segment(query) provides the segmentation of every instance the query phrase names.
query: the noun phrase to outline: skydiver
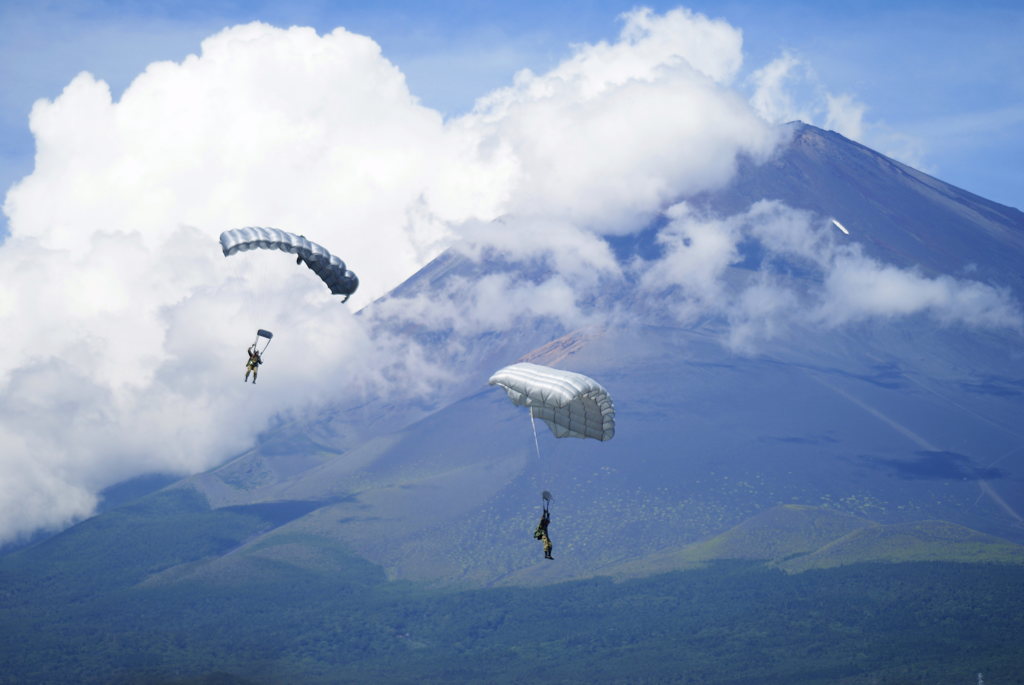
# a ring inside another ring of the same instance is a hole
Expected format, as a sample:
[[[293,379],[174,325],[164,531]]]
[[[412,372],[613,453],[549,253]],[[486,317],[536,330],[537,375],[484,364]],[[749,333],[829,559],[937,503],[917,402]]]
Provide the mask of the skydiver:
[[[258,372],[258,367],[263,363],[259,352],[256,347],[255,343],[247,350],[249,357],[249,359],[246,365],[246,370],[244,382],[248,382],[250,371],[253,375],[253,384],[255,384]]]
[[[544,545],[544,558],[554,560],[551,554],[553,547],[552,543],[548,535],[548,526],[550,522],[550,514],[547,503],[545,500],[542,516],[534,533],[534,538],[543,541]]]

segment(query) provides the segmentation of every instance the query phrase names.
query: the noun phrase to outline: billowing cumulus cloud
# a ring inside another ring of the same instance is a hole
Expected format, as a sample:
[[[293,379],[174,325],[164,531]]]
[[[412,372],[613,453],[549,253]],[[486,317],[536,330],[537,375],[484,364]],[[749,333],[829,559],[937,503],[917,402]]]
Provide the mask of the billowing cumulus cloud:
[[[99,488],[146,471],[191,472],[245,449],[270,416],[332,398],[339,382],[356,383],[346,359],[367,348],[364,331],[310,272],[281,254],[245,253],[224,259],[216,238],[222,230],[247,225],[277,226],[309,235],[340,255],[363,280],[354,307],[386,292],[444,247],[450,222],[496,216],[497,201],[487,180],[502,173],[484,156],[467,157],[437,113],[417,104],[398,69],[382,57],[374,41],[339,29],[323,37],[310,30],[252,24],[229,29],[203,42],[202,52],[177,63],[153,63],[114,103],[107,85],[83,72],[55,100],[36,103],[29,121],[38,145],[35,171],[9,192],[4,206],[12,233],[0,249],[0,319],[10,331],[0,366],[0,429],[6,437],[0,461],[5,482],[18,484],[0,495],[0,541],[37,526],[58,526],[90,512]],[[274,365],[255,388],[241,385],[244,350],[258,326],[278,330],[267,360]]]
[[[87,74],[79,75],[56,100],[36,103],[30,120],[37,143],[36,170],[9,194],[5,206],[15,236],[39,238],[41,247],[79,250],[98,232],[136,235],[149,250],[184,225],[208,234],[243,225],[283,226],[315,237],[336,249],[363,278],[362,302],[385,292],[438,250],[445,233],[444,222],[496,211],[487,187],[488,170],[475,166],[481,157],[466,158],[451,140],[438,113],[418,105],[397,68],[384,59],[374,41],[339,29],[323,37],[308,29],[281,30],[258,23],[229,29],[203,42],[201,55],[152,65],[130,85],[119,102],[112,102],[108,86]],[[382,239],[390,244],[388,260],[377,256]]]
[[[572,56],[547,73],[519,72],[512,85],[479,98],[473,111],[448,123],[448,131],[467,141],[501,173],[502,217],[497,221],[468,221],[455,226],[455,249],[478,260],[492,253],[505,260],[546,265],[555,275],[540,282],[501,276],[502,290],[495,289],[496,277],[450,289],[451,309],[426,305],[426,295],[417,296],[416,302],[391,302],[376,313],[417,312],[418,324],[464,332],[497,328],[522,316],[552,316],[570,326],[592,321],[592,313],[579,306],[611,281],[624,276],[603,236],[640,230],[677,198],[724,185],[732,177],[740,156],[763,162],[777,147],[785,136],[758,116],[730,86],[742,64],[741,35],[736,28],[681,8],[659,16],[642,8],[623,15],[624,27],[617,42],[577,46]]]
[[[557,217],[599,232],[628,232],[636,229],[674,198],[723,185],[733,174],[738,154],[764,160],[779,142],[779,132],[762,121],[737,94],[728,89],[742,62],[740,32],[727,24],[679,9],[660,17],[641,9],[624,16],[626,24],[617,43],[580,46],[570,59],[544,75],[521,71],[512,85],[480,99],[473,112],[453,125],[480,139],[480,146],[515,158],[508,208],[513,214]]]
[[[570,328],[600,322],[594,299],[631,281],[681,322],[707,313],[727,320],[738,348],[775,333],[788,316],[814,317],[825,325],[922,311],[953,322],[996,326],[1020,316],[1005,297],[990,286],[893,270],[832,242],[816,218],[767,202],[735,217],[703,217],[679,199],[726,184],[740,159],[766,160],[784,138],[732,86],[743,60],[738,29],[682,9],[661,15],[639,9],[625,15],[618,40],[580,46],[548,73],[521,72],[507,88],[482,95],[473,110],[451,121],[421,104],[373,40],[338,29],[324,36],[304,28],[281,29],[257,23],[227,29],[203,42],[199,55],[150,65],[115,102],[106,84],[83,72],[54,100],[36,103],[29,122],[37,144],[36,168],[5,197],[11,235],[0,247],[0,322],[5,332],[0,378],[0,543],[40,527],[59,527],[91,513],[101,488],[143,472],[199,472],[246,448],[274,416],[297,415],[354,392],[370,397],[424,394],[456,373],[384,324],[396,322],[465,334],[504,331],[538,316]],[[222,257],[217,240],[220,231],[249,225],[272,226],[307,235],[340,256],[360,276],[360,290],[342,306],[309,271],[281,253],[257,251]],[[477,262],[506,265],[479,278],[451,279],[442,291],[391,298],[359,318],[351,312],[383,295],[448,247]],[[739,244],[743,239],[760,241],[773,259],[803,260],[819,271],[825,286],[814,300],[772,268],[738,279]],[[646,227],[667,208],[668,222],[658,239],[661,257],[646,263],[620,264],[608,240]],[[246,347],[260,326],[276,332],[257,386],[241,384]],[[878,277],[901,293],[898,305],[854,285]]]

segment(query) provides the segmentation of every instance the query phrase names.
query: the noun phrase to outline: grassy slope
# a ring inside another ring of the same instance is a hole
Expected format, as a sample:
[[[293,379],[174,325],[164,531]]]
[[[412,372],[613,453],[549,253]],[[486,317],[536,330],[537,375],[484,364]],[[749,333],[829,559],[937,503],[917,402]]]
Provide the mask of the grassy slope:
[[[679,569],[695,568],[717,559],[745,559],[766,561],[789,572],[870,562],[945,561],[951,562],[1024,564],[1024,546],[944,521],[925,521],[901,524],[881,525],[865,519],[823,508],[793,505],[783,505],[765,511],[711,539],[678,549],[669,550],[607,569],[614,576],[633,577]]]
[[[791,573],[812,568],[828,568],[862,562],[952,561],[970,563],[993,563],[1024,564],[1024,547],[956,524],[942,521],[923,521],[911,523],[864,527],[843,536],[806,555],[782,562],[780,566]]]

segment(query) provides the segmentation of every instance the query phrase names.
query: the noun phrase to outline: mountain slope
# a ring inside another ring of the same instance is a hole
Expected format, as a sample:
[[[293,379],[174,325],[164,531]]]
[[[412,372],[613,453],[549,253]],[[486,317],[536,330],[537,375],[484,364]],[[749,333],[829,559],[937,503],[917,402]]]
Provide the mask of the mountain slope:
[[[765,561],[776,561],[811,553],[851,532],[876,524],[863,518],[826,509],[801,505],[781,505],[759,513],[724,532],[709,539],[678,549],[672,549],[648,555],[641,559],[613,566],[604,571],[617,576],[634,576],[695,567],[717,559],[741,559]]]
[[[1024,360],[1016,331],[974,330],[919,316],[892,321],[878,320],[835,328],[795,328],[759,344],[756,354],[736,354],[725,344],[723,323],[706,318],[693,325],[629,323],[567,332],[549,318],[524,321],[509,334],[468,337],[455,330],[434,331],[405,323],[384,330],[414,339],[461,374],[430,406],[404,409],[373,400],[355,409],[325,408],[315,434],[305,425],[286,427],[273,439],[235,461],[178,486],[197,489],[216,507],[277,500],[317,502],[315,510],[253,540],[246,549],[278,549],[277,537],[343,546],[384,567],[390,577],[453,583],[545,583],[591,575],[624,563],[668,569],[662,551],[705,542],[760,513],[790,504],[821,507],[887,525],[940,519],[1019,542],[1024,541],[1024,429]],[[729,187],[687,201],[723,215],[743,211],[765,197],[842,220],[855,242],[883,263],[915,267],[928,274],[970,275],[1018,290],[1024,268],[1024,215],[945,184],[832,133],[794,124],[792,142],[764,166],[745,164]],[[538,460],[527,415],[484,383],[498,366],[527,359],[587,373],[612,390],[618,414],[617,437],[608,443],[553,439],[541,424]],[[438,258],[389,296],[442,298],[452,287],[513,266],[490,258],[479,264],[451,251]],[[806,554],[821,547],[814,531],[780,519],[761,544]],[[552,528],[557,564],[545,563],[530,534],[539,514],[539,490],[555,492]],[[656,240],[640,237],[613,240],[621,260],[655,258]],[[756,260],[733,267],[738,277],[746,277]],[[646,306],[629,292],[621,300],[639,308]]]
[[[839,219],[850,232],[849,238],[864,245],[870,255],[900,267],[918,267],[928,274],[969,275],[979,280],[1012,288],[1020,298],[1024,295],[1024,273],[1019,266],[1024,249],[1024,214],[1018,209],[991,202],[889,158],[834,132],[795,122],[790,127],[794,138],[774,159],[760,166],[746,161],[730,185],[722,190],[697,196],[693,201],[726,215],[743,211],[753,203],[764,198],[780,200],[789,205]]]
[[[831,328],[798,324],[759,344],[755,352],[735,353],[728,345],[726,324],[710,315],[691,323],[609,317],[603,326],[571,331],[550,317],[523,318],[510,332],[435,330],[384,317],[374,322],[381,334],[412,340],[453,369],[452,380],[427,401],[399,404],[377,397],[334,406],[271,430],[251,450],[218,468],[174,484],[170,490],[196,494],[216,512],[263,506],[274,521],[231,545],[226,554],[188,560],[177,572],[165,568],[154,581],[227,577],[271,560],[313,570],[341,569],[348,561],[317,550],[343,550],[382,567],[388,577],[449,584],[541,584],[591,576],[630,562],[651,570],[675,567],[671,551],[704,543],[704,557],[731,554],[729,536],[708,542],[757,515],[773,518],[758,545],[808,555],[822,548],[824,535],[864,519],[887,525],[943,520],[1015,542],[1024,542],[1024,360],[1018,332],[1007,329],[976,330],[919,316],[875,320]],[[864,249],[887,264],[914,265],[926,272],[972,276],[1017,290],[1024,270],[1024,215],[946,185],[829,132],[798,124],[790,145],[764,166],[743,165],[731,186],[686,201],[723,214],[746,211],[751,202],[767,198],[841,219]],[[538,459],[528,415],[485,381],[497,367],[525,359],[587,373],[611,390],[617,409],[617,435],[610,443],[555,438],[540,424]],[[448,252],[363,315],[401,295],[443,299],[452,288],[514,265]],[[543,488],[555,493],[551,528],[557,563],[545,562],[532,535]],[[657,221],[644,235],[612,240],[621,260],[654,258]],[[809,527],[779,505],[826,507],[839,518]],[[592,307],[647,307],[637,293],[611,293]],[[730,268],[738,280],[756,274],[756,259]]]
[[[987,406],[999,406],[1008,418],[1021,407],[1019,397],[978,397],[958,391],[964,377],[935,377],[919,363],[889,335],[877,333],[852,340],[808,335],[802,343],[773,350],[779,355],[753,359],[733,356],[704,333],[678,330],[610,331],[585,341],[569,336],[553,347],[565,366],[600,378],[616,397],[619,431],[612,442],[555,440],[540,427],[541,460],[535,456],[528,418],[495,389],[483,389],[395,433],[337,455],[281,483],[238,492],[222,501],[237,502],[245,494],[269,501],[294,499],[327,504],[265,536],[301,534],[343,543],[397,577],[481,583],[544,583],[601,572],[604,567],[713,536],[761,511],[787,502],[832,506],[840,511],[890,524],[941,518],[1020,541],[1016,519],[985,492],[995,488],[1011,501],[1019,501],[1012,454],[990,469],[976,454],[1005,455],[1015,442],[1011,428],[997,424]],[[537,494],[543,488],[556,493],[552,531],[558,563],[545,565],[530,535],[539,513]],[[788,538],[816,540],[808,531],[781,523],[767,543],[784,547]],[[885,357],[852,362],[835,351],[840,341]],[[976,364],[951,346],[944,351],[952,364]],[[189,484],[209,493],[213,472]],[[955,441],[963,453],[938,449]]]
[[[718,560],[758,560],[791,573],[863,563],[887,563],[935,561],[1024,565],[1024,546],[944,521],[921,521],[891,524],[879,524],[864,518],[841,513],[826,508],[797,505],[782,505],[762,512],[717,536],[685,547],[649,555],[642,559],[612,566],[604,571],[618,577],[634,577],[680,569],[696,568]]]
[[[880,526],[869,526],[861,528],[833,541],[806,555],[780,561],[779,566],[789,572],[795,572],[868,562],[951,561],[965,563],[999,563],[1024,564],[1024,547],[944,521],[923,521]]]

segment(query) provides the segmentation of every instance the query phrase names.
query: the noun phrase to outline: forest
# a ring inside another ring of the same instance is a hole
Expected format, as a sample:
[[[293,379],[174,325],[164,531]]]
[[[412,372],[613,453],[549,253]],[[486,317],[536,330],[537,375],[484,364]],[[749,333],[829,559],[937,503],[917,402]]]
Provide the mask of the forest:
[[[385,580],[377,568],[352,556],[341,573],[325,574],[274,561],[230,582],[197,578],[156,583],[94,585],[86,576],[17,577],[10,564],[4,565],[4,608],[0,615],[0,683],[324,683],[576,682],[603,683],[962,683],[1024,683],[1024,569],[1012,565],[929,562],[855,565],[792,575],[752,562],[715,562],[704,568],[618,582],[604,577],[534,588],[508,587],[458,591]]]

